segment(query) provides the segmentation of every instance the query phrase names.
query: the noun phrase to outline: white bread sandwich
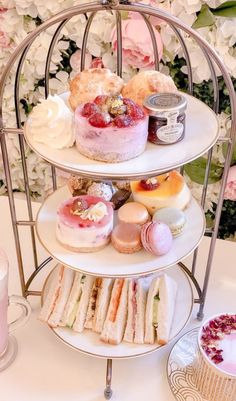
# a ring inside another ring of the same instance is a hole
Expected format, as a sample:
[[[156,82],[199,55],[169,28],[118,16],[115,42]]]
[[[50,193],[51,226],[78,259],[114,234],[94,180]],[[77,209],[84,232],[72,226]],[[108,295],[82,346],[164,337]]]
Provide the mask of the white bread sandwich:
[[[170,277],[165,274],[160,278],[159,289],[159,296],[160,300],[158,304],[158,321],[157,332],[158,344],[163,345],[167,344],[169,339],[171,327],[174,315],[175,303],[176,302],[177,286],[176,282]]]
[[[74,278],[74,280],[71,291],[63,312],[60,323],[61,326],[66,326],[72,328],[77,331],[81,331],[83,330],[89,301],[90,293],[93,283],[94,277],[86,276],[80,273],[76,272]],[[76,323],[76,328],[74,327]]]
[[[96,278],[94,282],[90,297],[88,309],[85,324],[85,328],[89,328],[98,333],[101,333],[107,313],[108,308],[110,301],[111,293],[114,280],[110,278]]]
[[[58,327],[63,311],[68,299],[71,289],[74,277],[74,273],[73,270],[65,268],[63,265],[59,265],[53,272],[52,281],[51,281],[49,290],[44,301],[43,306],[40,312],[39,316],[39,320],[46,322],[52,327]]]
[[[121,279],[115,279],[111,295],[111,298],[106,318],[100,338],[103,342],[110,343],[115,345],[120,343],[122,341],[125,329],[127,314],[128,290],[129,280]]]
[[[159,285],[160,279],[159,277],[155,277],[152,281],[148,292],[146,308],[145,323],[145,335],[144,342],[150,344],[154,344],[156,335],[156,331],[155,329],[157,326],[157,312],[159,297]]]
[[[143,344],[144,342],[145,311],[146,307],[147,294],[144,288],[142,279],[134,279],[129,282],[128,295],[128,314],[126,327],[124,337],[124,341],[132,343]]]
[[[156,340],[158,344],[163,345],[168,343],[174,312],[177,289],[177,285],[175,281],[171,278],[165,274],[161,276],[154,278],[149,289],[147,303],[146,311],[145,328],[145,343],[153,344]]]

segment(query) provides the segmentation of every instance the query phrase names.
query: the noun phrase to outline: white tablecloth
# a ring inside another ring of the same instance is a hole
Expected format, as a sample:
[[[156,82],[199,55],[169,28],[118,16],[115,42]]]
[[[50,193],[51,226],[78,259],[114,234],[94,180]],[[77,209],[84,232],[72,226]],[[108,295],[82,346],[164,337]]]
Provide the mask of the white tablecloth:
[[[15,333],[19,348],[17,357],[13,364],[6,370],[0,373],[0,401],[102,401],[105,382],[106,361],[79,353],[60,342],[48,328],[37,320],[40,303],[39,297],[29,297],[33,311],[29,321],[25,327],[18,329]],[[169,388],[166,375],[166,364],[168,355],[173,345],[171,342],[167,347],[147,356],[133,359],[113,361],[113,373],[112,384],[114,401],[173,401],[174,398]],[[205,309],[205,317],[220,312],[236,312],[236,244],[232,242],[217,240]],[[16,257],[7,198],[3,196],[0,200],[1,221],[0,238],[0,245],[8,255],[10,263],[10,272],[9,293],[20,293],[20,288]],[[23,255],[25,264],[26,278],[31,274],[33,267],[32,253],[30,245],[29,229],[25,227],[20,228],[22,243]],[[200,281],[204,271],[209,244],[209,238],[204,238],[200,246],[197,273]],[[39,274],[31,289],[40,290],[43,282],[54,262]],[[16,204],[18,217],[22,219],[26,218],[25,200],[18,199]],[[200,324],[196,319],[197,306],[195,305],[191,320],[184,331],[187,331]],[[39,245],[41,263],[46,254]],[[33,211],[37,211],[39,204],[35,203]]]

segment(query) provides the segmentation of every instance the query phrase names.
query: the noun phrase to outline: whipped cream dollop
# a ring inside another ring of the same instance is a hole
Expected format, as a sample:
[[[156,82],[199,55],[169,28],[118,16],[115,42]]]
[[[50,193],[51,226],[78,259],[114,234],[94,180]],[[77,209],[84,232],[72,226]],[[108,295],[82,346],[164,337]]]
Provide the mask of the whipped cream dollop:
[[[28,131],[32,138],[36,141],[47,145],[52,148],[57,149],[67,148],[73,146],[75,139],[74,119],[74,115],[59,96],[55,95],[53,96],[49,95],[47,99],[41,100],[41,103],[35,106],[29,118]]]
[[[102,202],[98,202],[97,204],[93,205],[92,205],[87,209],[80,212],[79,214],[82,219],[87,220],[87,219],[91,221],[98,222],[103,219],[104,216],[108,214],[106,205]]]

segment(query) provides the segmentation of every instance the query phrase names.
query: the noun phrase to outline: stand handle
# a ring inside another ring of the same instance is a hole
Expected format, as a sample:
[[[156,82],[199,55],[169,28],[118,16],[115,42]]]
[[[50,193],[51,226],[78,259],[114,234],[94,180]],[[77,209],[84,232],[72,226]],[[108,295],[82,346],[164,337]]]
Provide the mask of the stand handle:
[[[107,400],[111,399],[112,395],[111,383],[112,377],[112,359],[107,359],[107,363],[106,378],[106,387],[104,391],[104,396]]]

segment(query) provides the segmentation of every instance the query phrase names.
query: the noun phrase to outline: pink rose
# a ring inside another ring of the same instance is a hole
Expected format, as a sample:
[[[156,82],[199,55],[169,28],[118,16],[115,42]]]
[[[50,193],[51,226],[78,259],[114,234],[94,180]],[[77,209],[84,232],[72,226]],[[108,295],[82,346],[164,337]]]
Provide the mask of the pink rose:
[[[102,59],[103,58],[97,57],[93,59],[91,63],[90,68],[104,68],[104,65]]]
[[[153,67],[154,63],[154,56],[152,43],[149,31],[144,21],[140,19],[129,19],[122,21],[122,39],[123,37],[122,45],[123,59],[125,63],[135,68],[149,68]],[[159,53],[159,59],[161,59],[163,51],[163,46],[160,34],[155,30],[155,34]],[[112,46],[115,51],[117,47],[116,28],[114,28],[112,32]]]
[[[155,8],[160,7],[159,1],[157,0],[146,0],[142,1],[142,4],[154,7]],[[163,20],[157,17],[151,16],[150,15],[149,20],[154,27],[159,25],[164,22],[163,21]],[[136,19],[143,19],[143,18],[139,12],[129,12],[129,18]]]
[[[224,199],[233,200],[231,201],[236,201],[236,165],[231,167],[230,168],[228,174],[226,188],[225,187]]]
[[[8,48],[10,45],[10,39],[9,37],[5,32],[1,31],[0,32],[0,48]]]
[[[79,72],[80,71],[81,55],[81,50],[78,49],[76,52],[71,55],[70,60],[70,64],[72,68],[75,72]],[[89,68],[92,61],[92,57],[90,53],[86,52],[85,59],[85,68],[87,69]]]

